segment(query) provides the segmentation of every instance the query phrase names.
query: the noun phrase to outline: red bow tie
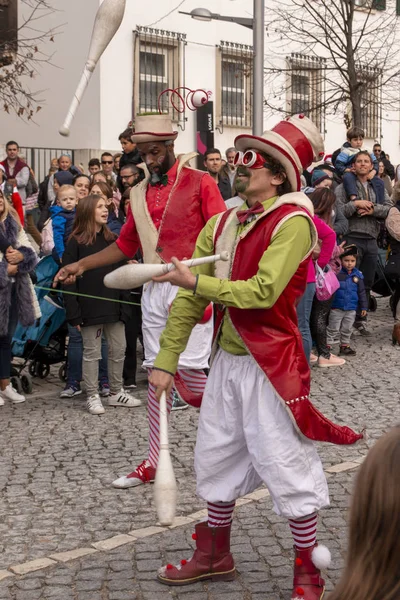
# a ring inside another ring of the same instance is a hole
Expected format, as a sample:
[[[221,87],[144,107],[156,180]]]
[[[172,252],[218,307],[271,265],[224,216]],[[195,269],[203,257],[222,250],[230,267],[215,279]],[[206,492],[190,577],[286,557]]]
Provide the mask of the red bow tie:
[[[251,217],[255,218],[257,214],[262,214],[265,210],[262,204],[258,202],[257,203],[250,208],[250,209],[238,211],[236,214],[238,219],[239,223],[243,224],[244,223]]]

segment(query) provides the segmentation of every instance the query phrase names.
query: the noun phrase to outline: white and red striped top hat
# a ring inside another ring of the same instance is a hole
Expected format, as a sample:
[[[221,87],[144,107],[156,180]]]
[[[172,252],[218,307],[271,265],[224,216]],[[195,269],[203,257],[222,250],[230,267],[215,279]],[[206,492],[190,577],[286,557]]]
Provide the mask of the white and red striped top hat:
[[[264,152],[276,160],[284,167],[293,191],[300,191],[301,186],[300,175],[312,162],[319,161],[324,155],[324,143],[322,137],[313,122],[304,115],[298,113],[278,123],[274,128],[263,133],[262,137],[246,135],[239,135],[235,140],[235,146],[238,151],[244,151],[252,149]]]

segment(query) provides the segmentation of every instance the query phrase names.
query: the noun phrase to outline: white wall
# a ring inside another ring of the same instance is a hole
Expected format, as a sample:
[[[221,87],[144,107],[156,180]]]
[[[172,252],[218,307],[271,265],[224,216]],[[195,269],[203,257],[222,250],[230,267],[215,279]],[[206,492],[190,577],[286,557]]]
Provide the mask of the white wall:
[[[119,150],[118,136],[132,118],[133,70],[133,32],[137,25],[169,30],[187,34],[187,44],[185,49],[186,85],[192,89],[202,88],[213,93],[212,100],[216,103],[216,47],[221,40],[252,45],[252,31],[236,24],[216,21],[206,22],[197,21],[176,11],[165,17],[177,4],[176,0],[153,0],[150,11],[145,3],[128,0],[125,17],[122,26],[106,51],[95,73],[73,124],[70,138],[62,138],[57,131],[63,121],[87,55],[95,14],[102,0],[51,0],[57,11],[49,20],[49,27],[59,24],[63,25],[54,45],[50,45],[49,51],[56,51],[53,60],[57,67],[43,66],[39,78],[29,83],[35,89],[42,90],[46,100],[42,110],[35,119],[37,123],[25,123],[14,116],[0,111],[0,148],[9,139],[16,139],[23,146],[67,148],[86,150],[97,148],[113,151]],[[252,17],[252,1],[247,0],[187,0],[180,9],[188,12],[197,7],[207,8],[212,12],[235,16]],[[399,129],[399,112],[387,112],[383,113],[383,128],[382,147],[390,154],[392,162],[400,162]],[[340,146],[345,139],[345,127],[340,116],[326,118],[325,151],[331,152]],[[188,110],[186,114],[188,119],[184,132],[180,130],[176,146],[178,153],[190,151],[195,148],[196,115]],[[225,126],[222,134],[215,130],[215,145],[223,152],[233,144],[234,139],[242,130]],[[276,48],[267,46],[270,38],[266,37],[266,53],[269,57],[280,55]],[[279,116],[265,118],[265,128],[271,127],[279,120]],[[281,53],[289,53],[293,48],[284,48]],[[367,140],[366,144],[372,148],[373,140]]]
[[[205,89],[213,93],[212,99],[215,103],[216,79],[216,46],[222,40],[252,45],[252,32],[244,27],[229,23],[224,23],[216,21],[202,22],[176,12],[156,23],[160,18],[176,7],[176,0],[153,0],[151,11],[144,9],[144,3],[137,3],[128,0],[125,17],[120,30],[107,50],[101,62],[101,148],[115,148],[116,139],[132,117],[133,71],[133,32],[138,25],[179,32],[187,34],[187,44],[185,52],[186,70],[186,85],[192,89]],[[197,7],[208,8],[211,12],[228,15],[252,17],[252,3],[248,0],[187,0],[180,9],[188,12]],[[195,136],[196,118],[194,113],[187,111],[188,120],[184,131],[180,131],[176,144],[177,153],[186,152],[195,149]],[[215,133],[215,143],[222,151],[231,146],[234,138],[238,133],[237,129],[226,128],[223,134]]]
[[[55,66],[43,65],[38,78],[26,82],[32,90],[42,91],[41,96],[46,99],[42,109],[35,117],[35,123],[25,122],[13,115],[0,111],[0,145],[11,139],[17,140],[21,146],[64,148],[87,148],[100,146],[100,120],[99,99],[100,79],[98,71],[94,76],[71,131],[71,136],[65,139],[57,132],[63,122],[77,84],[88,51],[94,17],[98,6],[98,0],[52,0],[51,4],[57,10],[50,17],[37,23],[37,27],[46,31],[60,24],[61,35],[56,36],[54,45],[49,42],[44,48],[49,54],[55,52],[52,61]]]

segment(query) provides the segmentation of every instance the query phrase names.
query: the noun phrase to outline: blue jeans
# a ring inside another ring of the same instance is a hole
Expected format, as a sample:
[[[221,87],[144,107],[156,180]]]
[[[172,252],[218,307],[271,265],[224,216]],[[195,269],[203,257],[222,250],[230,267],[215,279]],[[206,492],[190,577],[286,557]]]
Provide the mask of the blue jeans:
[[[83,377],[82,374],[83,348],[82,335],[76,328],[68,324],[69,341],[68,348],[68,361],[67,384],[73,384],[80,383]],[[108,381],[108,373],[107,369],[108,353],[107,344],[103,336],[102,343],[102,357],[99,363],[99,379]]]
[[[11,349],[12,339],[18,322],[17,305],[15,290],[15,284],[12,284],[11,297],[11,302],[9,311],[8,328],[7,336],[0,336],[0,380],[7,380],[10,378],[12,355]]]
[[[312,347],[312,338],[310,328],[310,318],[316,286],[314,282],[307,283],[306,290],[297,307],[298,326],[302,337],[304,350],[308,363],[310,360],[310,355]]]

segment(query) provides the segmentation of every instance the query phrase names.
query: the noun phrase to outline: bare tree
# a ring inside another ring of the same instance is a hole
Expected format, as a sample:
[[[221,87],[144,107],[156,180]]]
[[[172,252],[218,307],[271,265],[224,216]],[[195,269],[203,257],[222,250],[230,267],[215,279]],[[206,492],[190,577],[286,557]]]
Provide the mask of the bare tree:
[[[400,75],[400,35],[395,0],[342,0],[283,0],[267,11],[267,32],[271,52],[266,57],[266,88],[268,92],[264,103],[273,112],[293,113],[302,108],[318,121],[325,114],[341,114],[346,126],[355,125],[364,127],[366,113],[378,123],[380,119],[376,112],[398,108]],[[294,49],[289,55],[288,48]]]
[[[9,113],[13,111],[21,118],[31,120],[36,112],[40,111],[43,101],[40,91],[31,90],[31,81],[34,80],[40,69],[45,64],[51,64],[52,56],[48,49],[59,30],[58,26],[49,28],[45,26],[49,17],[53,17],[55,10],[47,0],[0,0],[0,108]]]

